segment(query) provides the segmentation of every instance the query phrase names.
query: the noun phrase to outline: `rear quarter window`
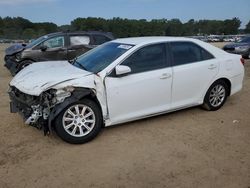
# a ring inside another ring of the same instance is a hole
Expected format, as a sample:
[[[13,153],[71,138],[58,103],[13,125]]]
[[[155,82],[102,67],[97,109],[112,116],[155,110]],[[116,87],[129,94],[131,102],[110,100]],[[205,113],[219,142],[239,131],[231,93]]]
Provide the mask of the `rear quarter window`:
[[[70,36],[70,44],[71,46],[80,45],[89,45],[90,41],[90,37],[88,36]]]

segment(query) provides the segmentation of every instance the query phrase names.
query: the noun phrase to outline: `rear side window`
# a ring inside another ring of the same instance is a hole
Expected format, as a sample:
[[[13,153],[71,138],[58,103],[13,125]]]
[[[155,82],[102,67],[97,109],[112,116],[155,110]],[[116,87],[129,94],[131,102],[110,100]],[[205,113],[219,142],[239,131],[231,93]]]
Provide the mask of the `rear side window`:
[[[109,41],[111,40],[105,36],[101,35],[93,35],[94,46],[95,45],[99,45]]]
[[[132,73],[137,73],[149,71],[167,67],[166,56],[166,51],[165,44],[154,44],[156,45],[152,45],[144,47],[140,49],[134,53],[123,62],[122,65],[130,66]]]
[[[207,60],[214,58],[213,55],[208,52],[204,49],[197,45],[191,42],[172,42],[171,45],[171,49],[173,57],[174,63],[174,65],[181,65],[196,62]]]
[[[80,45],[89,45],[90,41],[90,37],[88,36],[70,36],[70,44],[71,46]]]

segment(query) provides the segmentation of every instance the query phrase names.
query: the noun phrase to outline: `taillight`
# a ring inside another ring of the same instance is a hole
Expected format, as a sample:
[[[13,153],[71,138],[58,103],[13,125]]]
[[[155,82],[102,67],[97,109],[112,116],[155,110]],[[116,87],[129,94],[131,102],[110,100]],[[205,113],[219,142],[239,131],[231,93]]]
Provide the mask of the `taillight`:
[[[241,58],[240,60],[243,65],[245,64],[245,62],[244,58]]]

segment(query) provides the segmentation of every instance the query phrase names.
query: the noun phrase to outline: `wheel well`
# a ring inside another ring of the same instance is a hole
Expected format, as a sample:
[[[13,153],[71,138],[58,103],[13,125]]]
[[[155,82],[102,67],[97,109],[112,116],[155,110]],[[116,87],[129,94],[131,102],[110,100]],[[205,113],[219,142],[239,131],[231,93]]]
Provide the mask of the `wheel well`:
[[[91,100],[92,100],[98,104],[100,108],[101,108],[100,104],[96,96],[92,93],[89,94],[81,98],[80,100],[86,98],[90,99]]]
[[[221,81],[225,82],[228,87],[228,96],[230,96],[231,92],[231,83],[229,79],[225,78],[221,78],[215,81],[215,82],[220,80]]]
[[[50,128],[54,127],[54,122],[56,118],[66,106],[72,103],[86,98],[95,101],[101,111],[101,115],[103,115],[103,112],[100,104],[96,96],[92,90],[84,88],[75,88],[77,89],[73,92],[74,94],[72,95],[76,97],[72,98],[68,97],[63,103],[58,104],[55,108],[53,108],[50,117],[49,115],[48,125],[50,132],[52,129]],[[103,128],[104,126],[104,121],[103,123]],[[67,103],[64,102],[67,101]],[[103,120],[103,117],[102,118]]]
[[[30,59],[22,59],[18,64],[18,68],[20,68],[25,61],[29,61],[36,62],[34,60]]]
[[[80,100],[86,98],[94,101],[94,103],[95,101],[101,111],[102,119],[103,119],[103,123],[102,127],[105,127],[105,125],[103,117],[103,113],[101,105],[95,94],[92,92],[91,93],[87,95],[82,97]]]
[[[29,61],[36,62],[32,59],[26,58],[27,59],[23,59],[19,62],[21,63],[25,61]]]

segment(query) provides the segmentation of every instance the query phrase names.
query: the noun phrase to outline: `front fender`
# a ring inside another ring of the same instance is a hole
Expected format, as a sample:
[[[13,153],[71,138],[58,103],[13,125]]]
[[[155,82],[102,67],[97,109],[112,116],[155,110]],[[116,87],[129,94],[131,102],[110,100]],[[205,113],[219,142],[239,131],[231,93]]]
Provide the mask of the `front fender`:
[[[51,133],[52,131],[52,123],[55,118],[69,105],[73,103],[78,101],[84,97],[88,95],[94,95],[93,91],[89,89],[83,88],[76,88],[74,92],[72,92],[72,95],[64,100],[65,101],[61,103],[56,105],[52,110],[49,116],[48,123],[49,132]]]

